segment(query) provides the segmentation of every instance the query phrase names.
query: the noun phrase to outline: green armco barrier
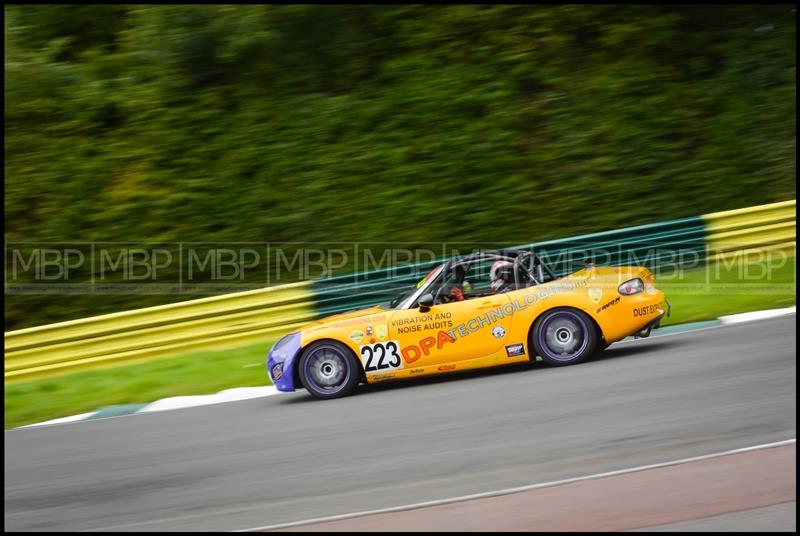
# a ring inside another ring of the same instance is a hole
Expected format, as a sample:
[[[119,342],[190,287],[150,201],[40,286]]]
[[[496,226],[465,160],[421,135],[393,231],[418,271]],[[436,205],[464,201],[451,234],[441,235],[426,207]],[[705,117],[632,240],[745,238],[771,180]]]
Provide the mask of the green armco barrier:
[[[628,264],[644,265],[653,268],[666,263],[677,265],[702,260],[705,250],[706,226],[701,215],[668,221],[515,246],[515,249],[533,249],[547,261],[557,275],[564,275],[584,266],[588,262],[612,266]],[[439,259],[417,264],[338,276],[312,281],[312,289],[315,299],[315,310],[321,316],[365,307],[390,300],[399,293],[413,286],[429,271],[446,259]]]
[[[518,246],[521,250],[532,248],[547,261],[557,275],[565,275],[583,266],[588,262],[612,266],[629,264],[642,265],[653,268],[665,263],[680,264],[697,260],[698,256],[702,257],[705,247],[706,229],[702,217],[698,216],[626,228]]]

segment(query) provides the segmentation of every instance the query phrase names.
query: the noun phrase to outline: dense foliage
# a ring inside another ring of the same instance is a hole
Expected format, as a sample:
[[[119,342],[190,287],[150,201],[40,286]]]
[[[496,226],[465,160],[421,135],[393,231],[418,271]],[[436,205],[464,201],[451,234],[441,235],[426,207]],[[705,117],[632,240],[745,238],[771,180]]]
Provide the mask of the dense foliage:
[[[467,240],[524,242],[795,198],[795,11],[793,6],[476,5],[444,6],[107,5],[99,6],[18,5],[5,7],[5,241],[405,241]],[[7,296],[6,328],[19,327],[175,300],[177,296]]]

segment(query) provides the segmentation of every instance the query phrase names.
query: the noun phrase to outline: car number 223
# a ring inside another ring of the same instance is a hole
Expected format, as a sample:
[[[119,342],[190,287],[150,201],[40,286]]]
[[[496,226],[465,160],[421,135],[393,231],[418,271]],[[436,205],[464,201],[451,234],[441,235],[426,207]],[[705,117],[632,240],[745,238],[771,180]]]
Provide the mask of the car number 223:
[[[389,370],[395,370],[403,367],[400,351],[399,343],[396,341],[386,341],[361,346],[360,352],[365,372],[368,373]]]

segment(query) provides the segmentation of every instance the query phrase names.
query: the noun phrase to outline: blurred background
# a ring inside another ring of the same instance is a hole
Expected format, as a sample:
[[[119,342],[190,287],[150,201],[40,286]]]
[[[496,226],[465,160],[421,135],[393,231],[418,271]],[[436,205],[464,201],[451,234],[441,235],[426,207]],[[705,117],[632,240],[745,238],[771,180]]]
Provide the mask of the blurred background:
[[[300,6],[14,5],[5,7],[5,241],[10,242],[276,242],[385,241],[419,243],[448,240],[523,243],[795,198],[795,14],[793,6]],[[176,295],[12,295],[6,295],[5,326],[8,330],[186,299]]]
[[[211,393],[226,388],[268,384],[262,361],[270,344],[292,326],[265,301],[228,306],[212,314],[197,305],[172,325],[159,318],[126,323],[124,329],[111,321],[83,334],[40,331],[40,341],[10,331],[266,286],[260,264],[227,287],[183,288],[185,244],[194,244],[200,262],[217,246],[241,253],[268,244],[281,244],[289,261],[305,247],[345,252],[336,274],[359,271],[353,249],[367,243],[384,265],[431,260],[456,242],[459,248],[510,246],[686,218],[704,249],[705,226],[699,215],[796,198],[796,62],[794,6],[634,6],[588,5],[543,6],[11,5],[4,8],[5,79],[6,427],[98,409],[102,405],[148,402],[167,396]],[[793,248],[772,270],[755,273],[772,288],[751,286],[733,296],[709,287],[709,271],[689,272],[682,293],[657,274],[674,307],[669,323],[710,320],[726,314],[794,305],[794,202],[760,222],[780,221],[782,235],[768,239]],[[86,286],[98,275],[94,263],[85,262],[63,286],[40,284],[31,292],[10,290],[10,283],[38,282],[38,251],[48,244],[86,260],[101,245],[113,265],[130,245],[173,258],[154,291],[122,269],[103,282],[128,284],[115,292]],[[354,306],[352,285],[325,301],[318,285],[279,298],[297,304],[293,323]],[[319,274],[288,270],[271,285],[309,279]],[[716,280],[740,289],[744,273],[735,267]],[[406,252],[433,252],[418,259],[382,257],[398,245]],[[242,335],[220,351],[203,337]],[[33,371],[9,385],[9,368]],[[242,332],[245,320],[259,326],[251,335]],[[214,264],[201,281],[215,282]],[[57,368],[69,357],[73,368]]]

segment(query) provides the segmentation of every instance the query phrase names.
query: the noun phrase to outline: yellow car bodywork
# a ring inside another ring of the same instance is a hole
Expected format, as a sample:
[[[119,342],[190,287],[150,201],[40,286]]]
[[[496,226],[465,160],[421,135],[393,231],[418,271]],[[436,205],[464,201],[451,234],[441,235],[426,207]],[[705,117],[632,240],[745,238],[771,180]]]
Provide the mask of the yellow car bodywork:
[[[542,314],[557,307],[568,307],[583,311],[593,320],[605,346],[637,333],[663,316],[667,307],[663,293],[656,289],[653,274],[644,267],[589,267],[562,278],[538,285],[493,295],[433,305],[429,308],[387,309],[378,306],[329,317],[310,324],[300,330],[300,342],[302,349],[316,341],[333,339],[348,346],[360,362],[368,383],[483,368],[528,361],[535,357],[535,350],[530,347],[532,327]],[[618,289],[621,284],[638,277],[644,282],[644,290],[634,295],[621,295]],[[400,356],[400,365],[387,370],[374,367],[379,355],[364,347],[379,349],[383,348],[383,361],[395,364]]]

